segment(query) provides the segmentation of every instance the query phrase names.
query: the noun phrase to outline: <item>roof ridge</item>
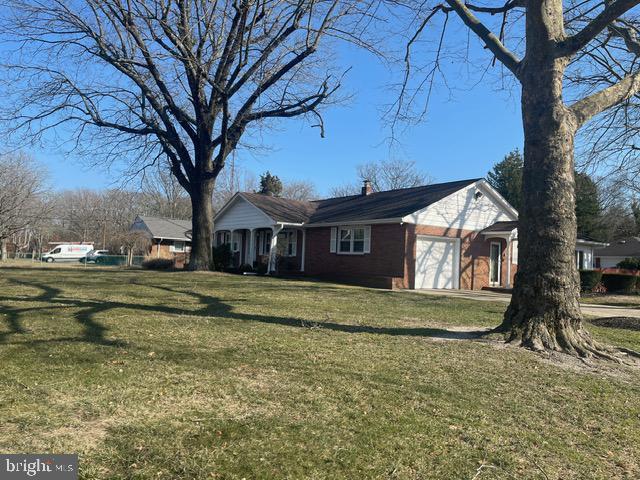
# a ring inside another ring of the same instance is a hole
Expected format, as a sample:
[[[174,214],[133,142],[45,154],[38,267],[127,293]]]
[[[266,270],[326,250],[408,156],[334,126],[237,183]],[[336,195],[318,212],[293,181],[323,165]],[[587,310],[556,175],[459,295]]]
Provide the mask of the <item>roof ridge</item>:
[[[384,193],[405,191],[423,188],[457,184],[469,184],[485,179],[482,177],[477,178],[473,178],[453,181],[436,183],[425,184],[412,187],[407,187],[385,190],[377,192],[373,192],[367,195],[368,196],[376,195]],[[354,195],[349,195],[333,197],[324,198],[324,199],[313,200],[312,202],[318,202],[331,200],[336,199],[346,199],[351,197],[356,198],[364,196],[360,194],[352,194]]]

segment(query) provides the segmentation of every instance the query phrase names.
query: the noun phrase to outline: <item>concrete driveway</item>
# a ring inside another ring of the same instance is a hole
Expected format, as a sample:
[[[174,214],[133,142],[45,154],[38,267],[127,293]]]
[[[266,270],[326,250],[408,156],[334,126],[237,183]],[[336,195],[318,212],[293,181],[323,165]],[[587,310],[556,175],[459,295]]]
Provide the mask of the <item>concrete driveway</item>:
[[[481,301],[501,302],[508,303],[512,294],[489,291],[479,290],[456,290],[434,289],[423,289],[421,290],[414,290],[414,292],[427,295],[444,296]],[[625,317],[640,318],[640,309],[625,307],[605,305],[581,303],[581,311],[587,316],[598,318],[615,317]]]

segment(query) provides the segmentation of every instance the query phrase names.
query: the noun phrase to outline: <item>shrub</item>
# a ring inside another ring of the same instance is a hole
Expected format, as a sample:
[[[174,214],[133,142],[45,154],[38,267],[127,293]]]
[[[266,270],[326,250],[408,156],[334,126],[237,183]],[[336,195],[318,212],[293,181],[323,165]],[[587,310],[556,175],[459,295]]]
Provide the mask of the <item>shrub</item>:
[[[636,287],[637,277],[633,275],[617,274],[612,274],[606,273],[602,275],[602,281],[608,292],[615,293],[631,293]]]
[[[252,266],[248,264],[243,264],[238,269],[240,273],[249,272],[253,272],[254,270]]]
[[[635,270],[640,270],[640,258],[636,257],[634,258],[626,258],[622,261],[617,264],[617,267],[622,269]]]
[[[586,292],[592,292],[602,279],[602,272],[594,270],[579,270],[580,277],[580,281],[581,291]]]
[[[141,265],[143,268],[151,270],[168,270],[174,268],[174,260],[165,258],[152,258],[143,261]]]
[[[266,263],[261,262],[257,264],[255,268],[256,273],[260,275],[264,275],[267,273],[268,269],[268,267]]]
[[[229,244],[223,244],[213,248],[212,254],[213,260],[213,266],[215,270],[219,271],[223,271],[231,267],[233,258],[233,253],[231,252],[231,248]]]

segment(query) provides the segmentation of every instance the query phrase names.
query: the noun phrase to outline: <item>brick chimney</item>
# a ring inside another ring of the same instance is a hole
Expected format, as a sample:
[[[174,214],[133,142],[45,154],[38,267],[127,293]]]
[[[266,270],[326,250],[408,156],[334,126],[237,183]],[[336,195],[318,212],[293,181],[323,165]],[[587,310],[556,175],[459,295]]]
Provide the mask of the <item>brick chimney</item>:
[[[373,191],[372,186],[370,180],[364,180],[363,185],[361,192],[363,196],[369,195],[374,192]]]

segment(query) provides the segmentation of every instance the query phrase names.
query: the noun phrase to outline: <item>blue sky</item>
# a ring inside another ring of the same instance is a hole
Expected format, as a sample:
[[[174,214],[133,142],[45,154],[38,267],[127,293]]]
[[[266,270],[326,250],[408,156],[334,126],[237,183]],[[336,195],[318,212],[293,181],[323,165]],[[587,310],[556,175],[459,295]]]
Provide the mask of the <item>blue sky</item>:
[[[509,151],[523,144],[518,90],[496,91],[495,76],[475,85],[470,81],[479,82],[479,77],[461,81],[459,64],[444,67],[450,85],[456,85],[454,92],[441,85],[433,92],[426,118],[419,124],[405,128],[398,146],[391,150],[386,140],[389,135],[388,125],[381,119],[381,110],[391,99],[389,72],[375,59],[363,52],[350,50],[344,55],[352,68],[343,82],[344,91],[355,95],[347,104],[330,107],[325,116],[326,138],[320,138],[318,130],[297,119],[289,119],[280,123],[275,131],[265,131],[262,137],[266,149],[258,153],[238,152],[237,164],[258,174],[268,170],[286,180],[296,179],[313,181],[321,194],[326,195],[331,187],[355,180],[355,167],[364,162],[392,157],[414,160],[418,166],[436,181],[442,181],[485,176],[488,170]],[[53,150],[31,151],[50,170],[52,186],[57,190],[77,187],[102,188],[117,183],[117,175],[100,168],[89,168],[83,159],[70,158]]]

